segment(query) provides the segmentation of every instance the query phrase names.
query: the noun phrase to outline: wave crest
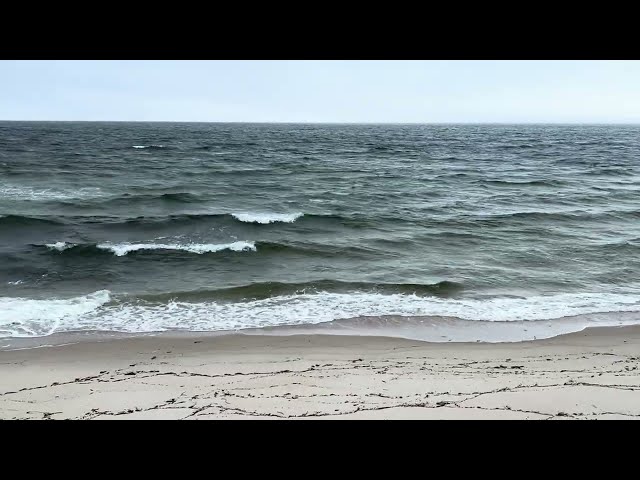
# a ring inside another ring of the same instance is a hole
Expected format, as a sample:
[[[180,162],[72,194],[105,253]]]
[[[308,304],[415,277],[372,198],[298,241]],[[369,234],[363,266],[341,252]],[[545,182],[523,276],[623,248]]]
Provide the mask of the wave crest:
[[[46,245],[49,249],[56,250],[61,252],[70,248],[77,246],[77,245],[72,243],[66,242],[56,242],[52,244],[46,244]]]
[[[32,247],[39,248],[46,247],[49,251],[57,254],[72,255],[83,257],[108,254],[110,252],[118,256],[123,256],[135,251],[159,251],[164,253],[175,252],[186,252],[198,254],[213,253],[225,250],[236,252],[243,252],[247,251],[258,252],[263,255],[300,255],[326,257],[346,254],[363,258],[379,257],[387,253],[382,249],[360,247],[356,245],[337,245],[317,243],[305,243],[289,242],[285,243],[252,241],[237,241],[229,243],[216,244],[204,243],[157,243],[158,238],[154,241],[148,241],[144,243],[114,243],[104,242],[97,244],[93,243],[79,244],[67,242],[59,242],[44,244],[31,244]],[[361,285],[374,285],[362,281]],[[351,285],[358,285],[358,283],[351,283]],[[422,287],[418,285],[418,289]]]
[[[72,190],[68,189],[60,190],[49,188],[36,188],[28,186],[0,186],[0,198],[4,199],[24,201],[22,200],[35,201],[64,200],[69,200],[93,198],[102,197],[104,194],[100,188],[96,187],[85,187]]]
[[[256,249],[254,242],[240,241],[224,244],[158,244],[154,243],[150,244],[146,244],[142,243],[138,244],[109,244],[105,243],[96,245],[97,249],[107,250],[112,252],[117,256],[124,256],[131,252],[143,250],[176,250],[189,252],[198,254],[211,253],[225,250],[229,250],[238,252],[247,251],[255,251]]]
[[[13,215],[11,214],[9,215],[0,216],[0,227],[5,226],[9,227],[24,226],[31,226],[54,225],[61,225],[61,223],[57,221],[45,218],[31,217],[19,215]]]
[[[489,180],[484,183],[492,185],[514,187],[538,186],[559,187],[563,186],[567,183],[559,180]]]
[[[247,223],[254,223],[265,224],[281,222],[286,223],[292,223],[296,220],[304,215],[302,212],[290,213],[253,213],[249,212],[247,213],[231,213],[232,217],[239,221]]]
[[[132,148],[137,149],[162,149],[167,148],[163,145],[133,145]]]

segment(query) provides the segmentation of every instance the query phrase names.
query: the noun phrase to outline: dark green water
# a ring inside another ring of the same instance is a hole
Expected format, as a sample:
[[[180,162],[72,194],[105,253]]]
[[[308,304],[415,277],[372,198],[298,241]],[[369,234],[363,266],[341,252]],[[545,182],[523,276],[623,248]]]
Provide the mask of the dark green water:
[[[70,330],[158,331],[163,330],[215,330],[333,322],[322,327],[357,325],[423,329],[420,338],[465,339],[481,325],[499,333],[473,334],[468,338],[499,339],[501,327],[510,339],[549,336],[593,324],[640,323],[640,270],[640,126],[394,125],[311,125],[0,122],[0,336],[34,336]]]

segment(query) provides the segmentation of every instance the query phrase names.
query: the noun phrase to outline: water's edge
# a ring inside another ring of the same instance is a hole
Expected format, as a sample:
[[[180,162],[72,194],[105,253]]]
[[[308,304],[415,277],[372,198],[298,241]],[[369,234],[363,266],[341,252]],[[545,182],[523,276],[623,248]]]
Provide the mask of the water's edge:
[[[546,321],[496,322],[467,321],[453,318],[415,317],[367,317],[334,321],[312,325],[304,324],[234,330],[202,331],[179,330],[150,332],[123,332],[92,330],[59,332],[44,336],[32,337],[0,337],[0,352],[5,351],[38,348],[59,347],[70,344],[100,342],[150,338],[169,338],[182,339],[215,338],[227,336],[331,336],[377,338],[391,338],[401,341],[414,341],[432,344],[488,344],[537,342],[587,332],[622,332],[628,329],[640,328],[640,321],[635,317],[627,318],[623,312],[608,314],[608,319],[603,321],[601,316],[579,316]],[[547,335],[527,334],[533,326],[550,328]],[[447,328],[455,329],[457,333],[453,335]],[[465,325],[456,325],[462,321]]]

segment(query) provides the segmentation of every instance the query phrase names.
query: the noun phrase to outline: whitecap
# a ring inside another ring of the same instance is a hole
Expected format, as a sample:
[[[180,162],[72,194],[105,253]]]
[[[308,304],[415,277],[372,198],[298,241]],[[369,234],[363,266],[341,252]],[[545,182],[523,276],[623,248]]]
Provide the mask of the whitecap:
[[[65,200],[76,199],[95,198],[104,196],[100,188],[94,187],[87,187],[71,190],[59,190],[47,188],[36,188],[29,186],[0,186],[0,198],[12,200],[40,200],[44,201],[51,200]]]
[[[238,252],[245,251],[256,251],[255,243],[246,241],[236,241],[236,242],[224,244],[170,244],[150,243],[128,244],[130,243],[116,244],[109,244],[105,243],[97,245],[97,248],[111,251],[117,256],[124,256],[133,251],[146,250],[174,250],[185,251],[198,254],[211,253],[225,250],[229,250]]]
[[[50,249],[56,250],[61,252],[69,248],[76,246],[76,244],[65,242],[55,242],[57,243],[50,244],[46,244],[46,246]]]
[[[232,217],[242,222],[251,223],[267,224],[279,222],[288,223],[292,223],[305,214],[300,212],[292,213],[256,213],[248,212],[246,213],[231,213]]]

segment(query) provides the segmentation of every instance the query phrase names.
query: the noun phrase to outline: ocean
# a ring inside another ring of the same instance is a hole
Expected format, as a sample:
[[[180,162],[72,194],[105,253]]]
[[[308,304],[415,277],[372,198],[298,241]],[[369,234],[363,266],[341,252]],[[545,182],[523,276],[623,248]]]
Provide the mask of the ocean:
[[[550,337],[592,326],[640,324],[640,126],[588,125],[407,125],[0,122],[0,337],[40,337],[63,332],[245,332],[271,334],[306,332],[391,335],[435,341],[516,341]]]

